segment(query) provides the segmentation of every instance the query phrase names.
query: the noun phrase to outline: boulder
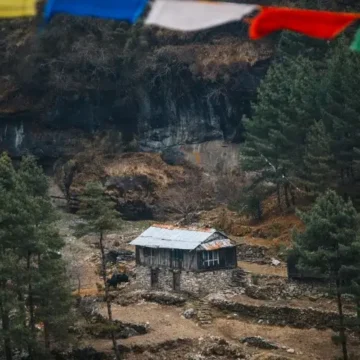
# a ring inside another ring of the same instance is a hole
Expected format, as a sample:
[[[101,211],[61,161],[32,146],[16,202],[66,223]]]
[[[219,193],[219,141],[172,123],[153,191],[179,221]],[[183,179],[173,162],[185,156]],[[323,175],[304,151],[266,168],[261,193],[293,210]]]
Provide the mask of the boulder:
[[[280,261],[274,258],[271,259],[271,264],[274,266],[278,266],[282,263]]]
[[[113,250],[109,250],[106,255],[106,261],[109,262],[113,263],[127,261],[131,261],[135,260],[135,255],[133,251],[127,250],[123,250],[121,249],[117,250],[111,249]]]
[[[169,165],[183,165],[185,162],[185,157],[183,153],[179,149],[175,148],[170,148],[163,150],[161,154],[161,159],[166,163]]]
[[[270,342],[259,336],[256,336],[252,337],[245,337],[240,339],[241,344],[242,343],[245,343],[251,346],[256,347],[262,349],[277,349],[279,348],[277,345]]]
[[[192,318],[196,315],[196,311],[192,308],[188,309],[183,312],[183,316],[187,319],[191,319]]]

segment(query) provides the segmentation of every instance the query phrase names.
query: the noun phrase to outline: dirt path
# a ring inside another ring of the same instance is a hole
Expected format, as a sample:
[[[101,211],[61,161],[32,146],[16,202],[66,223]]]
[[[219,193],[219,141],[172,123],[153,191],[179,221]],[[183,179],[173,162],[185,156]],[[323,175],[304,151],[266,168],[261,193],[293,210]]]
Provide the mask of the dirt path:
[[[117,305],[113,305],[113,314],[115,319],[121,320],[126,322],[139,323],[149,322],[151,329],[149,333],[144,335],[121,340],[120,343],[126,346],[133,345],[139,345],[143,346],[160,344],[168,340],[175,340],[181,338],[197,339],[201,337],[212,336],[217,336],[222,337],[231,342],[238,344],[241,337],[254,336],[260,336],[271,342],[279,346],[279,350],[273,350],[270,352],[287,356],[292,359],[311,360],[325,360],[334,358],[335,355],[340,355],[339,348],[332,343],[331,338],[333,332],[329,330],[304,329],[256,324],[240,319],[215,318],[213,324],[205,329],[199,327],[191,320],[184,319],[181,315],[182,309],[170,306],[159,305],[152,303],[138,303],[140,304],[123,307]],[[92,343],[98,350],[107,351],[112,348],[110,340],[98,340]],[[253,348],[249,348],[249,352],[264,352],[264,351]],[[296,353],[290,354],[285,351],[289,348],[294,349]],[[103,305],[101,311],[104,315],[106,310]]]
[[[245,270],[254,274],[265,275],[274,275],[282,277],[287,277],[287,270],[285,265],[274,266],[268,265],[261,265],[256,263],[252,263],[244,261],[238,261],[238,267],[242,268]]]
[[[126,322],[137,323],[144,323],[148,322],[150,325],[150,332],[144,335],[121,340],[124,345],[132,345],[137,344],[141,345],[152,344],[180,338],[197,338],[208,335],[209,331],[199,327],[191,320],[186,319],[181,316],[182,310],[183,309],[172,306],[166,306],[153,303],[140,303],[135,305],[131,305],[124,307],[117,305],[113,305],[113,318]],[[106,315],[106,309],[104,304],[99,311],[104,315]]]
[[[322,331],[313,329],[307,330],[273,326],[254,324],[236,320],[220,319],[216,319],[214,325],[222,336],[228,339],[236,340],[242,337],[253,336],[260,336],[280,346],[284,346],[295,350],[295,356],[289,354],[284,350],[280,349],[276,351],[293,358],[308,360],[322,360],[333,359],[336,354],[340,355],[339,348],[334,345],[331,340],[332,333],[330,330]]]

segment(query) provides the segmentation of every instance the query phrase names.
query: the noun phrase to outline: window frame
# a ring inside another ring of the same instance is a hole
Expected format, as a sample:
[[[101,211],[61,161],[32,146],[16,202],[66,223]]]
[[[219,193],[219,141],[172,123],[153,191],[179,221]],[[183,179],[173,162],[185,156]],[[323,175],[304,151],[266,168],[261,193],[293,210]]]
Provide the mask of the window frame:
[[[204,251],[203,253],[202,260],[202,264],[205,269],[212,268],[216,268],[220,266],[220,257],[219,250],[214,250],[212,251]]]

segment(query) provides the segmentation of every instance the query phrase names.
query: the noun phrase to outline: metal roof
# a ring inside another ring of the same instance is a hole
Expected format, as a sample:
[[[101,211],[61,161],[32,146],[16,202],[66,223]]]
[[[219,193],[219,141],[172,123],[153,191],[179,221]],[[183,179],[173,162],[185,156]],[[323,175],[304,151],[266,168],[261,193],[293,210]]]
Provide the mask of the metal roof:
[[[200,245],[201,248],[208,251],[216,250],[221,248],[232,247],[234,246],[231,241],[230,239],[218,239],[216,240],[207,242]]]
[[[129,244],[133,245],[157,248],[182,249],[183,250],[193,250],[203,243],[210,240],[215,237],[225,237],[223,234],[214,229],[204,229],[198,230],[182,229],[173,227],[153,226],[146,230],[138,237]]]

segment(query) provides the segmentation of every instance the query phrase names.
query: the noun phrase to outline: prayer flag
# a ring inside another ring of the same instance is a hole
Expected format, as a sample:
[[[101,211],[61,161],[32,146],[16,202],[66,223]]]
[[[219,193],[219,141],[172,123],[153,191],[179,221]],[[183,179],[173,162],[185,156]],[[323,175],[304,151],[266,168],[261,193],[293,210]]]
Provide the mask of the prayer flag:
[[[301,33],[308,36],[321,39],[332,39],[358,18],[360,18],[360,14],[310,10],[292,8],[278,7],[262,7],[262,11],[251,21],[250,34],[250,38],[256,40],[268,35],[275,31],[284,30],[289,30]]]
[[[8,18],[28,16],[36,16],[36,0],[0,0],[0,18]]]
[[[350,47],[351,50],[358,52],[360,52],[360,29],[358,30],[357,31],[355,37]]]
[[[52,16],[58,13],[65,13],[82,16],[91,16],[111,19],[124,20],[128,21],[132,23],[136,21],[143,11],[147,3],[147,0],[48,0],[44,15],[46,22],[50,20]]]
[[[223,24],[229,22],[239,20],[259,8],[257,5],[251,5],[231,3],[206,1],[174,0],[155,0],[153,4],[150,12],[144,23],[148,25],[156,25],[173,30],[188,31],[195,31],[205,29]]]

